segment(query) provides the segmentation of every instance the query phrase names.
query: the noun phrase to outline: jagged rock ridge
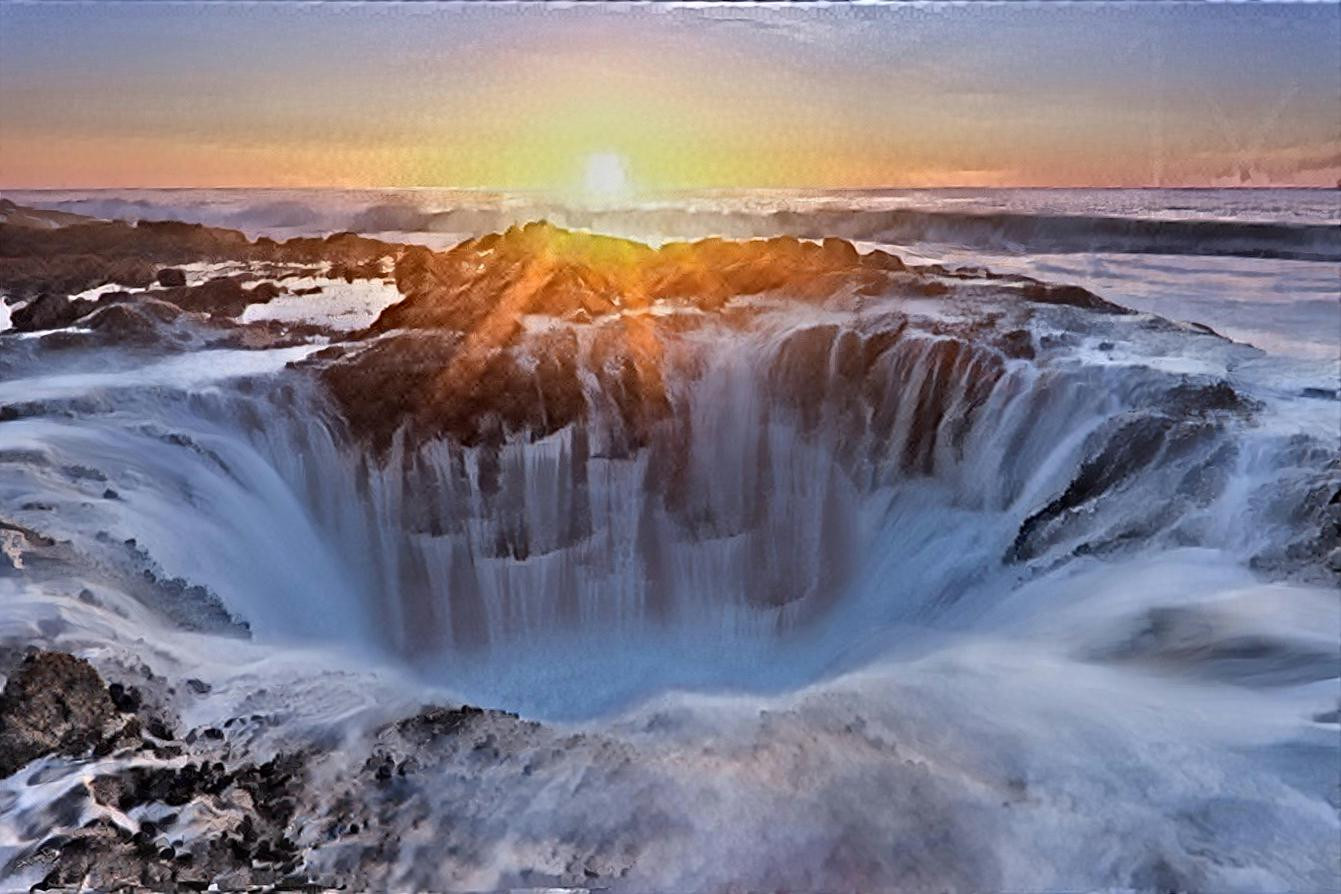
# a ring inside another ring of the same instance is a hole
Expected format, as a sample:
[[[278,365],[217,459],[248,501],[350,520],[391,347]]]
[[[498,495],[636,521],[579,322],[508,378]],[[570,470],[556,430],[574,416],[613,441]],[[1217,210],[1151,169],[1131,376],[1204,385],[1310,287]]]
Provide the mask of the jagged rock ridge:
[[[1119,314],[1126,311],[1080,288],[1052,286],[1026,277],[998,276],[980,268],[951,270],[938,265],[912,267],[883,250],[861,255],[851,243],[837,239],[809,242],[790,237],[745,241],[713,239],[651,247],[631,240],[567,231],[541,221],[467,241],[444,253],[411,246],[398,259],[394,275],[405,300],[385,310],[364,335],[372,344],[325,368],[324,377],[354,428],[382,451],[402,428],[415,439],[446,434],[461,444],[496,443],[515,430],[542,437],[584,417],[592,389],[611,401],[629,448],[649,443],[652,428],[672,412],[668,376],[693,374],[694,360],[671,348],[680,335],[712,323],[747,329],[753,312],[741,299],[760,295],[814,307],[844,301],[847,309],[891,291],[911,297],[946,297],[954,286],[983,281],[1016,298]],[[1016,330],[984,335],[1010,354],[1029,353],[1027,334]],[[883,328],[897,331],[904,322],[890,317]],[[887,330],[878,342],[887,347],[897,338]],[[863,363],[873,362],[868,343]],[[563,325],[530,324],[547,319]]]

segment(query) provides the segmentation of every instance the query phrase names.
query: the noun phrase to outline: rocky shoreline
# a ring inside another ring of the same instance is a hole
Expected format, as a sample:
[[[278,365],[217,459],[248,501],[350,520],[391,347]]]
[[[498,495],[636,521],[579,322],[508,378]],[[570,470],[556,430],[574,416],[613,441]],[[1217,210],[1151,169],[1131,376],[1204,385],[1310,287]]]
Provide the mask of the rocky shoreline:
[[[701,240],[655,247],[533,222],[436,251],[348,234],[275,242],[206,226],[95,221],[0,205],[0,676],[0,887],[64,890],[895,890],[922,893],[1059,887],[1062,881],[1127,890],[1209,889],[1246,865],[1308,890],[1333,827],[1316,819],[1331,790],[1274,772],[1275,746],[1201,716],[1206,693],[1254,716],[1273,716],[1323,766],[1336,717],[1332,691],[1281,708],[1276,694],[1333,681],[1335,662],[1309,619],[1341,570],[1341,469],[1328,442],[1272,432],[1273,396],[1233,373],[1262,354],[1199,326],[1128,311],[1082,289],[974,267],[915,264],[838,239]],[[1231,799],[1303,837],[1293,850],[1267,834],[1245,843],[1218,811]],[[1121,864],[1095,868],[1082,855],[1121,839]],[[1224,523],[1253,537],[1219,554]],[[1183,775],[1185,765],[1222,775],[1215,787]]]
[[[461,749],[497,759],[500,740],[522,734],[532,738],[541,728],[510,714],[467,706],[427,706],[414,715],[377,729],[362,755],[336,754],[316,741],[296,750],[258,753],[258,733],[269,721],[264,715],[235,716],[218,726],[183,728],[164,695],[204,696],[211,687],[199,679],[169,682],[142,666],[142,685],[106,681],[88,661],[67,653],[32,649],[10,670],[0,701],[0,776],[20,785],[37,785],[61,767],[81,767],[67,791],[47,809],[48,830],[30,829],[40,840],[0,869],[3,877],[37,877],[32,890],[326,890],[360,886],[360,864],[373,862],[387,843],[378,823],[391,822],[416,772]],[[314,790],[314,768],[334,759],[342,766],[337,790]],[[583,868],[567,882],[588,881],[600,874]]]

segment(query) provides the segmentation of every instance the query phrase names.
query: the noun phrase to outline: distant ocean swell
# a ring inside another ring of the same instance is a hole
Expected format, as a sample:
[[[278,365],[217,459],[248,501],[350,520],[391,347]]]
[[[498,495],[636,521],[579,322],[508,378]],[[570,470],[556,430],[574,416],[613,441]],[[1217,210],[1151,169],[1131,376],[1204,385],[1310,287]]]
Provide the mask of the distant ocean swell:
[[[390,202],[310,199],[267,199],[199,200],[188,193],[170,191],[151,199],[99,195],[56,199],[33,204],[110,219],[175,219],[237,228],[252,233],[279,230],[321,233],[340,231],[481,235],[541,217],[568,228],[673,239],[715,236],[743,238],[790,235],[806,238],[837,236],[852,240],[899,244],[936,243],[993,251],[1043,253],[1092,252],[1251,257],[1341,263],[1341,226],[1331,223],[1182,219],[1076,214],[869,208],[856,201],[851,207],[741,209],[725,204],[715,206],[660,204],[645,207],[586,209],[539,199],[493,205],[426,207],[402,199]]]

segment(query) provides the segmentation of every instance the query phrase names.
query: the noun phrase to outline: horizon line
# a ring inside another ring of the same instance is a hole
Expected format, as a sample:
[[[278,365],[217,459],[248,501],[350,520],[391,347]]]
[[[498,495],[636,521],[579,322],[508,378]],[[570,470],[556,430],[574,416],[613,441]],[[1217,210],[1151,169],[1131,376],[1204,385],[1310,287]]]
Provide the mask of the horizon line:
[[[1037,185],[1033,184],[987,185],[972,184],[921,186],[893,185],[847,186],[747,186],[682,187],[644,191],[643,197],[687,193],[706,193],[739,191],[766,192],[812,191],[819,192],[928,191],[967,190],[992,191],[1026,190],[1037,191],[1127,191],[1146,190],[1211,191],[1257,191],[1278,190],[1341,191],[1341,180],[1333,185],[1279,184],[1126,185]],[[281,186],[232,185],[220,186],[186,185],[164,186],[0,186],[0,192],[107,192],[123,190],[148,191],[317,191],[333,190],[350,191],[450,191],[474,193],[502,193],[548,195],[563,195],[564,189],[531,187],[423,185],[377,185],[357,186],[328,184],[324,185]]]

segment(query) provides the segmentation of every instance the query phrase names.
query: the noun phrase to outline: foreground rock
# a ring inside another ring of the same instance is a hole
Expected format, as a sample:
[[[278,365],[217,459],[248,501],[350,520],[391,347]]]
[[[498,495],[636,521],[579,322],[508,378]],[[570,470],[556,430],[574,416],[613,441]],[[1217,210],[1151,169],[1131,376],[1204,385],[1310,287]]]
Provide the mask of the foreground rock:
[[[153,890],[203,890],[214,884],[226,891],[265,885],[277,889],[328,889],[352,878],[363,885],[391,870],[383,861],[393,852],[383,830],[400,827],[407,811],[423,809],[419,793],[408,799],[407,778],[464,753],[485,757],[492,743],[519,734],[531,739],[541,728],[508,714],[471,707],[433,707],[387,726],[353,754],[337,744],[254,755],[251,747],[268,725],[261,715],[231,718],[224,726],[178,731],[157,700],[133,685],[105,682],[88,662],[65,653],[42,651],[28,655],[10,677],[0,701],[0,777],[14,773],[33,760],[51,754],[99,762],[89,775],[75,769],[69,792],[18,827],[39,835],[0,869],[0,879],[37,878],[36,889]],[[200,698],[210,691],[210,685],[191,678],[171,687]],[[159,693],[168,681],[153,684]]]
[[[88,751],[101,739],[117,712],[102,679],[87,661],[64,653],[40,652],[29,656],[9,678],[0,697],[0,776],[11,775],[24,765],[40,757],[54,753],[76,756]]]
[[[306,886],[310,879],[296,874],[302,861],[289,829],[304,784],[305,760],[300,754],[280,754],[260,762],[234,756],[221,729],[192,730],[182,740],[133,685],[106,684],[89,662],[60,652],[36,652],[28,656],[9,679],[0,703],[0,775],[10,775],[35,758],[55,753],[103,759],[106,769],[70,792],[95,819],[67,831],[58,827],[70,817],[62,804],[51,805],[49,834],[0,870],[0,877],[40,874],[38,888],[202,890],[214,883],[229,889],[258,885]],[[211,816],[212,834],[192,836],[184,816],[203,812]],[[199,694],[209,688],[194,679],[186,688]]]

